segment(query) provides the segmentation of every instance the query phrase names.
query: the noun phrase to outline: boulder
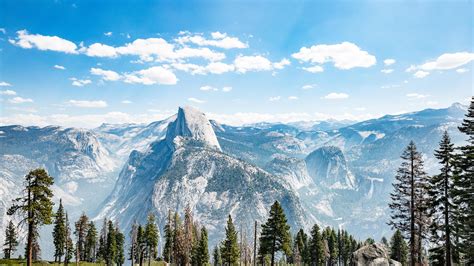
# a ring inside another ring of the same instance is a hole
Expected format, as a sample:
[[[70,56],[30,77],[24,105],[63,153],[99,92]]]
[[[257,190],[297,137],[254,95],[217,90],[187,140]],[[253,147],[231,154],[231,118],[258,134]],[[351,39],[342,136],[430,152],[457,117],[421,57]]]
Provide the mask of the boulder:
[[[384,245],[380,243],[376,243],[374,244],[366,245],[362,247],[353,253],[351,259],[351,265],[356,266],[399,266],[403,265],[400,262],[390,259],[388,248]]]

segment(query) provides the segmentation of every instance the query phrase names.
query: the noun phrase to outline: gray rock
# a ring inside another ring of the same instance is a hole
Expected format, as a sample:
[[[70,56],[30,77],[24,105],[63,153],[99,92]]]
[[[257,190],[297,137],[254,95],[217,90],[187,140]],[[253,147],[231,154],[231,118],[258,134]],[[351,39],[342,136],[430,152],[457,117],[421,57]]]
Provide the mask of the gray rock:
[[[403,265],[400,262],[390,259],[389,252],[386,246],[380,243],[374,243],[376,244],[367,245],[362,247],[353,253],[351,260],[351,265],[356,266],[399,266]]]

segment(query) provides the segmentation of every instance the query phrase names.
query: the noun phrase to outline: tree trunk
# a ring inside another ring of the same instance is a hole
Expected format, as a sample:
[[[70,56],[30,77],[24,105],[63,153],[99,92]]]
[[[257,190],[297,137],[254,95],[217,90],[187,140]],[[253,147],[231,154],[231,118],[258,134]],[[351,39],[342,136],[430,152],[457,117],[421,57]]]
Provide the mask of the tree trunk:
[[[27,266],[32,266],[32,248],[34,224],[33,223],[33,215],[31,210],[28,210],[28,227],[27,246]],[[28,205],[30,208],[31,204],[31,191],[28,187]]]
[[[448,184],[449,186],[448,179],[448,171],[449,163],[447,160],[445,168],[446,170],[445,175],[444,186],[445,206],[445,221],[446,247],[446,266],[450,266],[452,265],[451,244],[450,236],[449,215],[449,207],[448,188]]]
[[[413,155],[412,153],[410,160],[411,158],[410,188],[411,195],[410,196],[410,265],[415,266],[415,244],[416,246],[415,239],[415,227],[414,206],[414,197],[415,199],[414,190],[414,160]]]
[[[271,266],[272,266],[276,265],[274,264],[275,254],[275,243],[276,241],[274,236],[273,239],[272,249],[271,262]]]

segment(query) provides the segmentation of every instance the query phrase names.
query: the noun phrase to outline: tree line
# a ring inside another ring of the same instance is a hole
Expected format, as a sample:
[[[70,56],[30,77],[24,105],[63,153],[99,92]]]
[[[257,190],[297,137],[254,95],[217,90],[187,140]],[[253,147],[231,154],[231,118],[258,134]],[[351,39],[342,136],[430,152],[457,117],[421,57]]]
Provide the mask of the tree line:
[[[398,230],[408,242],[410,258],[398,261],[412,265],[423,265],[428,261],[434,265],[445,265],[449,266],[460,263],[468,265],[474,265],[474,143],[474,97],[461,125],[457,128],[468,137],[465,145],[458,147],[454,146],[447,131],[443,135],[435,154],[440,166],[439,173],[431,176],[427,175],[424,169],[423,155],[418,151],[414,142],[410,142],[401,156],[402,162],[393,184],[394,189],[389,206],[391,211],[391,218],[389,225]],[[427,252],[424,247],[428,247]]]

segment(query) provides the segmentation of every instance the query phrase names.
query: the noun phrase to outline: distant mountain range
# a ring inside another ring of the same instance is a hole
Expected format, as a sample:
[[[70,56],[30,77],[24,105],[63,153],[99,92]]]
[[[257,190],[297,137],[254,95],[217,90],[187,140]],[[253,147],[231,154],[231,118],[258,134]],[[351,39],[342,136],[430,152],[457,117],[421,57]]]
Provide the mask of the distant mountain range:
[[[433,154],[444,130],[448,130],[454,143],[461,144],[465,138],[457,129],[468,107],[455,103],[450,108],[425,110],[353,123],[349,121],[326,121],[314,123],[262,123],[238,127],[220,124],[216,121],[209,121],[203,113],[191,107],[180,108],[177,114],[167,119],[147,124],[106,124],[91,130],[54,127],[25,127],[13,125],[0,127],[0,230],[4,231],[7,219],[5,214],[13,196],[20,191],[23,177],[32,167],[45,167],[55,179],[54,193],[63,200],[74,216],[83,211],[99,219],[106,217],[114,219],[126,228],[135,220],[143,223],[148,212],[155,212],[162,226],[169,210],[181,210],[189,204],[199,221],[209,227],[211,243],[221,238],[226,215],[232,214],[243,227],[250,229],[253,220],[264,221],[270,204],[275,200],[282,202],[293,230],[299,227],[308,228],[314,221],[324,225],[341,226],[362,239],[368,236],[379,238],[390,231],[386,223],[389,213],[387,204],[394,174],[400,163],[399,156],[409,141],[413,140],[424,154],[428,172],[434,172],[439,168]]]

